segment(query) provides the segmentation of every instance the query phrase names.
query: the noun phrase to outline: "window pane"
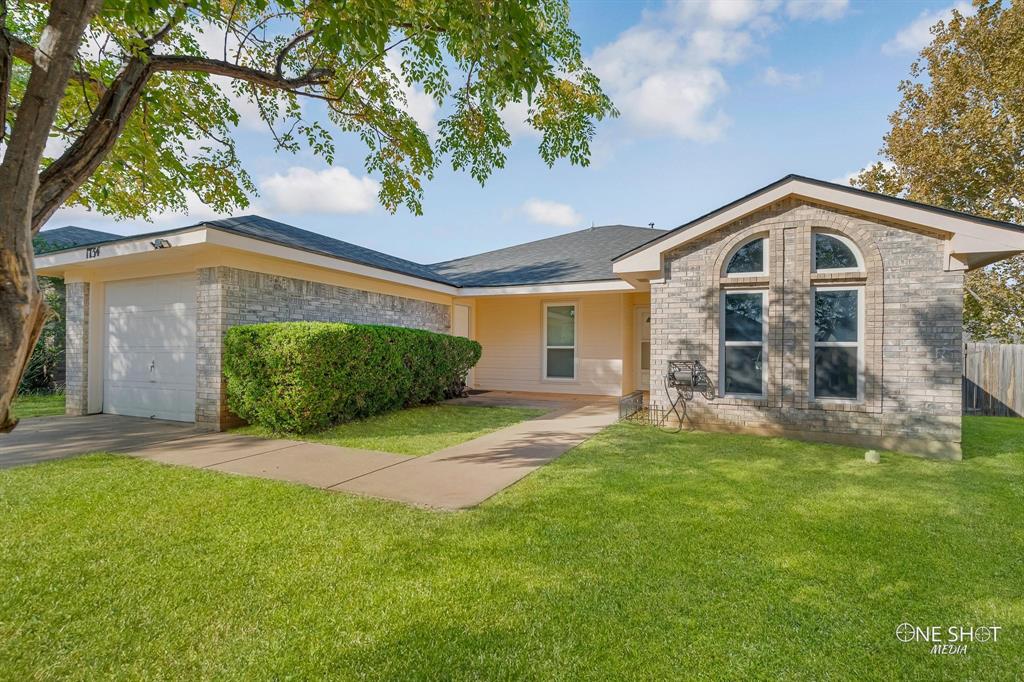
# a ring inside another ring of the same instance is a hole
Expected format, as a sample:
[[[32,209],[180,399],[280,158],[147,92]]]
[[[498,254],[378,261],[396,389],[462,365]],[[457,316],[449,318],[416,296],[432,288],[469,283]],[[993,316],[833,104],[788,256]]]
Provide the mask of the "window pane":
[[[726,269],[726,274],[756,273],[760,273],[764,271],[764,247],[765,239],[761,238],[750,242],[741,247],[732,257]]]
[[[547,377],[552,378],[574,378],[574,349],[547,349]]]
[[[567,306],[551,306],[547,308],[547,346],[574,346],[574,306]]]
[[[815,349],[814,384],[814,393],[816,398],[845,398],[854,399],[858,398],[857,385],[857,357],[858,349],[853,347],[820,347]]]
[[[854,290],[837,291],[819,290],[815,292],[815,340],[820,342],[825,341],[854,342],[858,341],[858,291]]]
[[[640,368],[645,371],[650,369],[650,356],[651,342],[645,341],[640,344]]]
[[[762,395],[762,347],[725,347],[725,393]]]
[[[761,293],[729,293],[724,296],[725,314],[725,328],[724,333],[726,341],[763,341],[763,297]]]
[[[857,260],[852,250],[842,241],[830,235],[820,233],[815,235],[815,266],[817,270],[848,268],[858,268]]]

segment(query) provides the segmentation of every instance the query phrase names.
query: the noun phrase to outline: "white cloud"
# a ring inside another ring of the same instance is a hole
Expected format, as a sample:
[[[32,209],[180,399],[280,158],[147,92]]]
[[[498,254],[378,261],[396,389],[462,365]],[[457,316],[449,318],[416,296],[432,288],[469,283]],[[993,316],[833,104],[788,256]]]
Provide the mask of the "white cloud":
[[[952,6],[933,11],[924,11],[912,22],[897,32],[895,36],[884,44],[881,49],[884,54],[893,56],[908,54],[915,54],[931,42],[930,28],[940,21],[946,22],[951,18],[953,9],[955,9],[965,16],[972,16],[975,12],[974,6],[967,2],[958,2]]]
[[[407,82],[401,73],[401,56],[390,51],[385,58],[385,66],[395,74],[399,81],[399,86],[405,101],[395,101],[396,106],[402,109],[414,119],[422,130],[431,136],[436,132],[437,120],[436,116],[438,108],[437,104],[433,98],[421,89]]]
[[[275,174],[263,180],[259,185],[267,210],[291,213],[318,213],[347,214],[368,212],[377,206],[377,196],[381,185],[369,176],[357,177],[344,167],[337,166],[318,171],[293,165],[283,174]]]
[[[800,88],[804,83],[805,79],[802,74],[784,72],[773,67],[767,67],[762,71],[761,76],[762,82],[770,86],[777,87]]]
[[[790,18],[805,20],[818,20],[833,21],[843,16],[847,11],[849,4],[849,0],[788,0],[785,7],[786,13]]]
[[[705,0],[701,2],[670,2],[657,11],[645,12],[640,22],[624,31],[613,41],[595,50],[590,62],[627,123],[642,132],[654,134],[665,133],[687,140],[710,141],[720,137],[729,124],[729,118],[722,107],[722,99],[730,88],[723,72],[726,67],[740,63],[763,51],[761,41],[766,34],[778,28],[778,22],[787,16],[810,20],[838,18],[845,9],[846,1],[805,6],[795,0],[784,6],[779,0]],[[794,75],[777,72],[778,76],[792,84]]]
[[[501,110],[499,114],[507,130],[512,138],[521,137],[538,137],[542,134],[534,128],[526,121],[529,110],[528,102],[524,101],[511,103]]]
[[[872,162],[860,168],[860,169],[849,172],[841,176],[831,179],[830,182],[849,186],[852,180],[873,166],[875,162]],[[895,166],[891,161],[882,161],[883,166],[888,170],[895,168]]]
[[[557,202],[531,198],[522,204],[522,210],[533,222],[560,227],[571,227],[580,225],[584,218],[570,205]]]
[[[224,216],[218,213],[203,203],[197,195],[190,191],[185,191],[186,211],[165,211],[152,216],[151,220],[114,221],[115,219],[80,205],[74,205],[59,209],[47,222],[47,226],[56,227],[72,224],[100,229],[111,229],[111,223],[126,226],[130,223],[134,229],[128,231],[134,233],[151,231],[155,228],[169,228],[187,225]]]

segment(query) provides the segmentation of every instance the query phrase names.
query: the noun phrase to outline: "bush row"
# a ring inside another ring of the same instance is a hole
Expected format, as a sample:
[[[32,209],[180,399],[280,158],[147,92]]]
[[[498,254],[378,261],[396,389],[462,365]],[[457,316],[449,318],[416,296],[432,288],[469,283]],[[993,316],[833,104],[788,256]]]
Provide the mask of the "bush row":
[[[230,327],[225,338],[224,371],[226,376],[229,409],[247,421],[281,432],[302,433],[325,428],[334,424],[406,406],[434,402],[464,393],[466,373],[478,362],[481,352],[480,344],[469,339],[401,327],[339,323],[293,322]]]

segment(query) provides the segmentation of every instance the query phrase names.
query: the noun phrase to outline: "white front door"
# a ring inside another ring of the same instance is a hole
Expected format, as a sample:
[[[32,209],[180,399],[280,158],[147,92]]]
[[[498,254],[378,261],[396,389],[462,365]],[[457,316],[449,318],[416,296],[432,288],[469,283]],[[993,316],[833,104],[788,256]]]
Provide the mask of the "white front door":
[[[637,308],[636,313],[635,327],[636,333],[636,340],[635,344],[636,352],[636,382],[638,390],[650,390],[650,383],[651,331],[650,308]]]
[[[105,343],[106,351],[103,388],[103,412],[115,414],[192,422],[195,418],[196,347],[196,284],[194,275],[187,275],[108,282],[105,287]]]

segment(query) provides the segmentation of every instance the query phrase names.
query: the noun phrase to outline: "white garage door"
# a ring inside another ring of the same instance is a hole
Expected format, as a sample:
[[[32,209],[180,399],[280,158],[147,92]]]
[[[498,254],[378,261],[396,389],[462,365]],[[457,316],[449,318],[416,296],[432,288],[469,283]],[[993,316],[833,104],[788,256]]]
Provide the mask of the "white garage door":
[[[195,315],[195,277],[190,275],[109,282],[106,286],[105,334],[106,356],[105,361],[103,411],[107,413],[194,422],[195,400],[195,358],[196,338]]]

